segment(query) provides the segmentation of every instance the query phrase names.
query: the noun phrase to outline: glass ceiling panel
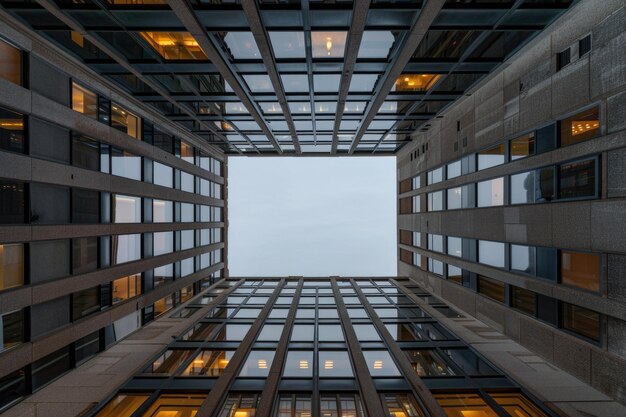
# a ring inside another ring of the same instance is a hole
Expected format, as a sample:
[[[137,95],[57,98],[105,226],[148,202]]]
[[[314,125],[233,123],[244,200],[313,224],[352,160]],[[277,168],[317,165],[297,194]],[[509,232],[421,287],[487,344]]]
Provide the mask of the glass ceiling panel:
[[[260,102],[258,103],[262,110],[264,114],[280,114],[282,113],[282,109],[279,102]]]
[[[261,59],[261,55],[251,32],[228,32],[224,37],[224,41],[229,49],[234,59]]]
[[[427,91],[441,78],[441,74],[403,74],[398,77],[391,91],[396,91],[400,92],[405,91]]]
[[[241,77],[243,77],[251,92],[254,93],[273,92],[274,90],[270,79],[268,75],[264,74],[246,74]]]
[[[390,31],[364,31],[358,54],[358,59],[369,58],[387,58],[392,47],[395,41],[395,35]]]
[[[344,56],[345,47],[347,32],[311,32],[312,54],[313,58],[343,58]]]
[[[259,131],[261,130],[258,125],[255,121],[232,121],[229,123],[231,123],[236,126],[239,130],[246,131]]]
[[[270,128],[274,131],[286,131],[288,130],[288,126],[286,122],[287,121],[281,120],[283,121],[269,121]]]
[[[365,110],[367,103],[368,102],[360,101],[347,101],[345,104],[344,108],[344,112],[349,113],[355,113],[362,114]]]
[[[304,32],[269,32],[270,41],[274,52],[275,58],[280,59],[302,59],[306,57],[304,38]]]
[[[445,31],[429,30],[426,34],[414,53],[412,58],[425,59],[458,59],[465,51],[468,46],[478,37],[480,32],[476,31]]]
[[[338,92],[341,76],[340,74],[314,74],[314,92]]]
[[[353,74],[350,85],[349,90],[351,92],[369,92],[373,91],[374,86],[379,76],[378,74]]]
[[[368,129],[377,130],[387,130],[391,128],[396,122],[395,120],[373,120],[368,127]]]
[[[294,114],[309,114],[311,113],[311,109],[310,102],[289,102],[288,105],[291,113]]]
[[[295,92],[309,92],[308,78],[306,74],[281,74],[282,82],[286,93]]]
[[[167,60],[206,60],[208,59],[193,36],[187,32],[139,32],[142,37],[151,45],[160,56]]]
[[[316,120],[316,130],[319,131],[332,131],[334,127],[334,121],[332,120]]]
[[[240,102],[228,102],[224,104],[224,113],[229,114],[247,114],[249,113],[245,106]]]
[[[336,112],[337,104],[336,102],[315,102],[315,108],[316,114],[319,113],[334,113]]]

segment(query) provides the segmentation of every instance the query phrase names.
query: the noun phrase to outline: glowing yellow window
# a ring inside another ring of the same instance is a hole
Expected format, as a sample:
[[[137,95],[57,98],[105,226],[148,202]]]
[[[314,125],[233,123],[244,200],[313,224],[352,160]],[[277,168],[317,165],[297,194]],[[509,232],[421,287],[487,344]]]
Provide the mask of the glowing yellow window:
[[[455,394],[434,394],[435,397],[446,413],[448,417],[498,417],[498,415],[478,394],[472,393],[457,393]]]
[[[142,394],[117,394],[97,415],[97,417],[130,417],[148,397],[148,395]]]
[[[560,138],[561,146],[566,146],[594,138],[600,134],[599,115],[599,111],[598,107],[594,107],[594,108],[584,111],[564,120],[560,121]]]
[[[192,417],[196,415],[205,398],[205,395],[187,394],[189,395],[179,394],[164,394],[159,396],[157,400],[152,405],[147,412],[143,414],[143,417]]]
[[[542,411],[525,396],[520,393],[495,393],[488,393],[494,400],[512,416],[537,417],[544,417],[547,415]]]
[[[207,60],[207,57],[193,36],[187,32],[140,32],[140,34],[165,60]]]
[[[72,85],[72,109],[96,120],[97,116],[97,94],[73,82]]]
[[[441,78],[441,74],[402,74],[396,81],[394,87],[394,91],[427,91]]]

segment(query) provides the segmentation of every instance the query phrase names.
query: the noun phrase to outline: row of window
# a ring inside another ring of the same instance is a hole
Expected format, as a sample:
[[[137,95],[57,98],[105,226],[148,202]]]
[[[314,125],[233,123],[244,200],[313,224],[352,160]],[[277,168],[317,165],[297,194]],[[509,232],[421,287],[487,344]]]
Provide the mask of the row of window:
[[[39,241],[24,243],[0,244],[0,291],[18,286],[43,282],[71,275],[85,274],[98,269],[133,261],[217,243],[222,242],[222,228],[158,232],[139,234],[132,234]],[[184,276],[203,268],[213,263],[204,258],[213,252],[199,255],[197,266],[188,260],[181,261],[181,270],[177,276]]]
[[[595,157],[540,168],[533,170],[451,188],[400,199],[400,214],[420,213],[422,208],[422,196],[427,196],[427,212],[436,211],[535,203],[576,199],[598,198],[600,189],[599,158]]]
[[[178,157],[222,177],[222,167],[220,161],[203,153],[187,143],[171,135],[167,134],[122,106],[72,80],[71,85],[71,109],[110,126],[136,139],[142,140]],[[23,116],[4,109],[0,109],[2,123],[0,127],[0,149],[22,152],[26,151],[24,128],[26,120]],[[0,39],[0,54],[3,64],[0,70],[0,77],[21,86],[24,82],[24,53],[12,45]]]
[[[4,410],[25,396],[35,392],[73,368],[81,364],[98,353],[110,347],[114,344],[166,312],[190,299],[200,289],[201,285],[194,285],[179,290],[157,301],[153,305],[146,307],[141,311],[134,312],[32,363],[25,367],[0,378],[0,410]],[[134,297],[141,292],[141,281],[138,274],[117,279],[108,284],[72,295],[70,305],[71,319],[73,321],[106,307]],[[28,339],[29,329],[32,333],[34,321],[29,327],[25,321],[26,311],[22,310],[1,316],[4,341],[3,349],[22,343]],[[201,281],[212,282],[222,274],[218,273]],[[42,311],[31,311],[30,315],[39,313]],[[70,322],[69,314],[66,321]]]
[[[219,207],[172,201],[138,197],[42,183],[26,183],[18,181],[0,179],[0,224],[58,224],[81,223],[121,223],[218,222],[223,221],[223,209]]]
[[[429,257],[424,263],[424,257],[412,252],[400,249],[401,261],[429,271],[435,275],[471,289],[491,299],[534,317],[544,322],[595,343],[601,343],[602,337],[603,316],[597,312],[522,288],[488,277],[468,271],[452,264],[447,264]]]
[[[550,151],[560,147],[571,145],[597,137],[601,134],[599,115],[599,107],[595,106],[572,116],[558,121],[542,128],[524,134],[520,136],[483,150],[466,156],[458,160],[429,171],[426,175],[427,185],[435,184],[440,182],[521,159],[530,156]],[[421,174],[412,178],[401,181],[399,185],[401,193],[421,188]]]
[[[596,253],[582,252],[554,248],[530,246],[483,240],[428,234],[426,248],[431,251],[445,254],[462,258],[466,260],[504,269],[513,272],[545,279],[581,289],[598,293],[602,288],[603,281],[602,266],[602,256]],[[400,243],[417,247],[421,247],[421,234],[417,232],[412,232],[400,230]]]

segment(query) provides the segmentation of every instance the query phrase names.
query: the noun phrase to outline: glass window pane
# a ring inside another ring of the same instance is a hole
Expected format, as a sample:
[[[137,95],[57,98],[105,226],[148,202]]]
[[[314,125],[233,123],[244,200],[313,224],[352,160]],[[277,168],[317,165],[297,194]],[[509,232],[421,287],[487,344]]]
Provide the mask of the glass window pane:
[[[359,341],[380,341],[381,339],[375,327],[371,324],[353,324],[352,326],[354,330]]]
[[[140,181],[142,178],[142,158],[128,152],[115,148],[111,148],[111,174]]]
[[[98,171],[100,168],[100,146],[99,142],[83,136],[73,135],[72,140],[72,165],[78,167]],[[0,113],[3,111],[0,108]]]
[[[561,323],[563,328],[571,331],[583,336],[597,341],[600,340],[600,314],[596,312],[574,305],[566,303],[561,303],[561,309],[562,319]]]
[[[444,359],[440,357],[436,351],[432,350],[413,350],[411,351],[405,351],[406,354],[411,363],[414,370],[420,377],[429,376],[451,376],[455,374],[452,368],[448,366]]]
[[[589,253],[585,253],[566,251],[561,251],[561,283],[596,292],[600,290],[601,259],[599,255]]]
[[[169,201],[161,200],[153,200],[153,223],[168,222],[173,222],[173,202]]]
[[[189,32],[139,32],[142,37],[151,45],[160,56],[166,60],[207,60],[206,56],[197,42]]]
[[[224,36],[224,40],[234,59],[260,59],[261,57],[260,53],[253,36],[252,32],[229,32]]]
[[[158,162],[153,162],[153,184],[160,185],[166,187],[173,188],[173,169],[166,165],[162,164]]]
[[[392,31],[364,31],[361,41],[360,48],[358,54],[358,59],[371,58],[387,58],[392,47],[395,41],[395,37]]]
[[[329,341],[344,341],[344,338],[342,330],[341,325],[325,324],[319,324],[318,329],[319,334],[318,337],[320,342]]]
[[[595,137],[600,134],[599,119],[599,114],[598,107],[593,108],[585,111],[564,120],[560,121],[560,140],[561,146],[565,146],[581,142]]]
[[[24,140],[24,115],[2,108],[0,108],[0,149],[8,151],[23,153],[25,151]],[[0,58],[0,76],[2,76],[2,67],[4,63]],[[2,53],[2,45],[5,43],[0,40],[0,57]]]
[[[346,351],[319,351],[319,377],[353,377],[350,358]]]
[[[512,416],[546,417],[547,415],[542,411],[525,396],[521,393],[513,393],[491,392],[489,394],[493,400],[506,410],[506,412]]]
[[[112,265],[133,261],[141,258],[141,234],[130,234],[126,235],[113,235],[111,239],[111,261]]]
[[[523,272],[529,274],[534,275],[535,271],[536,259],[535,248],[527,246],[517,245],[512,244],[511,247],[511,267],[510,265],[511,270],[516,271]]]
[[[24,284],[24,244],[0,244],[0,290],[22,285]]]
[[[313,58],[343,58],[344,54],[347,32],[317,32],[313,31],[311,34],[311,45]]]
[[[504,178],[502,177],[486,181],[478,182],[477,187],[478,191],[477,203],[478,207],[502,206],[504,202]]]
[[[495,370],[468,348],[455,348],[453,349],[445,349],[443,352],[451,358],[453,362],[461,368],[467,375],[498,375],[498,372]]]
[[[478,293],[479,293],[499,302],[504,303],[505,299],[505,286],[502,282],[490,279],[483,276],[478,276]]]
[[[504,144],[500,144],[492,148],[478,152],[478,170],[482,170],[505,163],[504,162]]]
[[[194,351],[193,350],[169,349],[160,356],[147,368],[142,373],[154,374],[171,375],[188,359],[193,355]]]
[[[280,59],[286,58],[291,59],[305,58],[306,56],[305,50],[304,33],[302,32],[274,32],[270,31],[269,34],[270,39],[274,53],[275,58]]]
[[[411,394],[384,394],[386,408],[390,416],[399,417],[423,417],[424,414],[414,398]]]
[[[218,377],[223,374],[224,370],[233,356],[234,351],[219,351],[203,350],[195,356],[191,363],[189,364],[181,374],[181,376],[193,376],[214,377]]]
[[[223,326],[213,339],[217,341],[241,341],[245,337],[251,326],[250,324],[234,324],[228,323]]]
[[[284,325],[280,324],[265,324],[262,329],[256,341],[270,341],[275,342],[279,341],[284,327]]]
[[[535,176],[535,171],[530,171],[510,176],[510,204],[521,204],[534,203],[535,191],[534,192]]]
[[[0,181],[0,224],[17,224],[25,222],[25,188],[23,183],[11,181]]]
[[[314,341],[314,336],[315,326],[311,324],[295,324],[293,327],[291,337],[291,341]]]
[[[136,139],[140,139],[140,120],[137,116],[115,103],[112,103],[111,108],[111,126],[116,129],[121,131]]]
[[[80,274],[92,271],[98,268],[98,237],[88,237],[84,238],[72,238],[72,274]],[[0,247],[0,258],[2,255],[2,250]]]
[[[498,417],[498,414],[490,407],[486,403],[478,394],[468,393],[446,394],[433,394],[448,416],[460,416],[469,415],[468,412],[474,415],[482,417]]]
[[[98,116],[97,99],[97,94],[74,82],[72,82],[72,109],[96,120]]]
[[[559,165],[559,198],[563,199],[570,198],[577,198],[592,197],[596,196],[596,165],[595,159],[573,162]]]
[[[174,233],[171,231],[167,232],[157,232],[153,233],[153,256],[158,256],[164,254],[173,252],[174,248]]]
[[[286,361],[283,373],[283,377],[305,377],[312,378],[313,356],[313,351],[298,351],[290,350],[287,355]]]
[[[97,417],[130,417],[143,403],[149,396],[146,394],[117,394],[97,415]]]
[[[115,280],[111,282],[112,290],[112,304],[116,304],[123,301],[134,297],[141,294],[141,274],[135,274],[129,276],[123,277]]]
[[[271,366],[274,355],[274,351],[266,351],[252,350],[248,356],[239,374],[239,377],[267,377]]]
[[[0,39],[0,77],[18,85],[22,85],[22,75],[23,71],[22,66],[22,54],[20,50],[7,43]]]
[[[512,161],[523,158],[529,156],[534,155],[535,151],[535,142],[534,131],[518,138],[512,139],[510,142],[510,160]]]
[[[371,375],[374,377],[381,376],[399,376],[401,375],[387,350],[377,350],[373,351],[365,350],[363,353]]]
[[[536,294],[533,292],[519,287],[511,286],[511,307],[533,316],[536,314]]]

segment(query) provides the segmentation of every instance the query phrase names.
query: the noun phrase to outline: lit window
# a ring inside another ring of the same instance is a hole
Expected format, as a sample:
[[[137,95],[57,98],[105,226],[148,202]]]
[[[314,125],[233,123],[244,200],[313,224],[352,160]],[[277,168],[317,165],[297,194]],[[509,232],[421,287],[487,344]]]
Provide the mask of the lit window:
[[[348,353],[345,351],[319,351],[319,377],[353,377],[350,359]]]
[[[2,108],[0,108],[0,149],[10,151],[23,153],[25,149],[24,142],[24,115]],[[2,43],[0,40],[0,46]]]
[[[407,393],[405,394],[390,394],[388,393],[384,395],[386,409],[391,417],[423,417],[424,413],[418,405],[413,395]]]
[[[121,131],[136,139],[140,139],[140,118],[114,103],[112,103],[111,110],[111,126],[116,129]]]
[[[414,350],[405,352],[414,369],[418,376],[422,377],[425,376],[450,376],[455,375],[455,372],[435,350]]]
[[[312,54],[313,58],[343,58],[344,54],[347,32],[311,32],[311,40]]]
[[[599,112],[598,107],[594,107],[594,108],[580,113],[564,120],[560,121],[560,140],[561,146],[566,146],[587,140],[595,137],[600,134],[599,119]]]
[[[504,408],[507,413],[512,416],[544,417],[547,415],[542,411],[525,396],[520,393],[511,393],[489,392],[489,396],[499,405]]]
[[[97,119],[98,115],[97,106],[97,94],[91,91],[90,91],[74,82],[72,82],[72,109],[76,111],[94,119]]]
[[[290,350],[287,355],[283,375],[285,377],[312,377],[313,371],[313,351],[300,351]]]
[[[161,394],[154,403],[150,406],[144,415],[149,416],[183,416],[187,415],[191,416],[195,415],[207,396],[199,394]]]
[[[192,361],[181,374],[181,376],[192,376],[215,377],[222,375],[226,367],[232,358],[234,351],[216,351],[202,350]]]
[[[267,377],[274,357],[274,351],[268,351],[252,350],[241,369],[238,377]]]
[[[438,74],[403,74],[397,78],[397,79],[392,90],[400,92],[405,91],[426,91],[430,89],[442,76]]]
[[[440,394],[436,393],[434,396],[440,404],[448,416],[479,417],[498,417],[498,415],[478,394],[470,393],[446,394],[442,393]]]
[[[510,157],[511,161],[523,158],[529,156],[534,155],[535,151],[535,141],[534,132],[532,132],[517,138],[510,140]]]
[[[254,417],[256,413],[256,409],[259,401],[259,395],[255,394],[229,394],[219,416],[246,417]]]
[[[117,279],[112,282],[112,303],[115,304],[120,302],[134,297],[141,294],[141,277],[139,273],[132,275]]]
[[[193,36],[187,32],[140,32],[141,36],[158,52],[160,56],[167,60],[207,60],[206,56]]]
[[[373,377],[382,376],[399,376],[401,375],[390,355],[387,351],[378,350],[374,351],[363,351],[364,356],[370,373]]]
[[[172,349],[168,349],[148,366],[142,373],[150,374],[173,375],[176,370],[194,354],[194,350]]]
[[[22,54],[20,50],[4,41],[0,40],[0,77],[18,85],[22,85]]]
[[[561,283],[596,292],[600,290],[600,267],[601,263],[599,255],[588,253],[583,253],[567,251],[561,251]]]
[[[112,400],[108,402],[106,406],[98,413],[96,417],[129,417],[147,400],[149,396],[145,394],[117,394]]]
[[[489,149],[478,152],[478,170],[482,170],[505,163],[504,162],[504,144],[501,144]]]
[[[24,281],[24,244],[0,244],[0,290],[11,288],[17,286],[23,285]]]

